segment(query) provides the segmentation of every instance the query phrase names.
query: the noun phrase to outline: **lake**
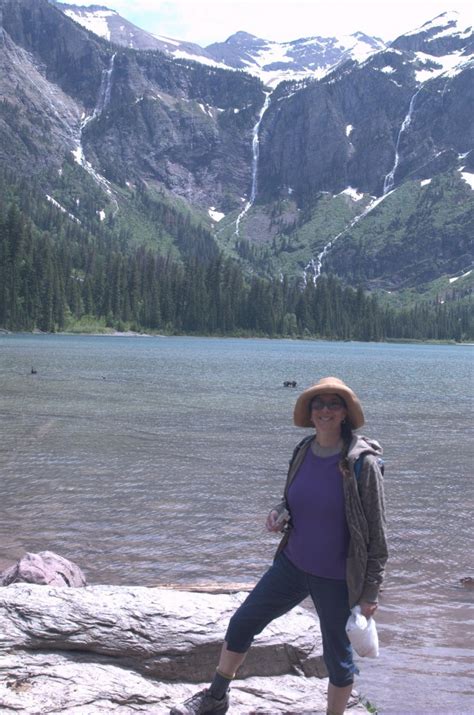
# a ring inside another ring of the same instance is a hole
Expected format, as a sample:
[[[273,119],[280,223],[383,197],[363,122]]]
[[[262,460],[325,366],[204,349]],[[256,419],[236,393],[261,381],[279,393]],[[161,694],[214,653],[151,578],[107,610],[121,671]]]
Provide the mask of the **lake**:
[[[459,578],[473,575],[473,446],[472,437],[473,347],[451,346],[166,337],[4,335],[0,337],[1,441],[2,500],[0,526],[0,570],[28,551],[53,550],[74,561],[83,569],[90,583],[251,586],[271,561],[278,539],[263,529],[267,510],[280,499],[291,449],[308,431],[292,426],[292,411],[298,392],[324,376],[335,375],[347,382],[362,399],[367,421],[361,432],[379,440],[384,448],[390,556],[378,617],[381,658],[362,662],[358,688],[384,713],[474,713],[472,626],[473,592],[460,585]],[[298,388],[283,388],[283,380],[297,380]]]

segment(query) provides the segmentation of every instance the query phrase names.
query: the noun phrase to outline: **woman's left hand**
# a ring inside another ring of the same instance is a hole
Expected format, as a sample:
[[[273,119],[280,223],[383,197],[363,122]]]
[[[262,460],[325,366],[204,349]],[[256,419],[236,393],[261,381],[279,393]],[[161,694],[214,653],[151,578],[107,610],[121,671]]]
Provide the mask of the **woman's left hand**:
[[[358,604],[361,610],[362,615],[364,615],[367,619],[373,616],[376,610],[377,610],[378,605],[377,603],[365,602],[361,602]]]
[[[281,524],[277,524],[278,515],[278,511],[274,509],[269,512],[266,521],[266,529],[271,532],[277,532],[281,530]]]

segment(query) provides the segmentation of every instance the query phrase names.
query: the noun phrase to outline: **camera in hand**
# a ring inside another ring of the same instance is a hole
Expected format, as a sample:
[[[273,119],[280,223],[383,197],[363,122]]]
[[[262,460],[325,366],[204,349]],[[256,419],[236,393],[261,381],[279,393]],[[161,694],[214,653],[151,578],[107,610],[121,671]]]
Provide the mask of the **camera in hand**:
[[[289,511],[286,508],[282,510],[278,516],[275,521],[275,526],[281,527],[280,528],[280,530],[284,530],[286,526],[287,527],[290,517]]]

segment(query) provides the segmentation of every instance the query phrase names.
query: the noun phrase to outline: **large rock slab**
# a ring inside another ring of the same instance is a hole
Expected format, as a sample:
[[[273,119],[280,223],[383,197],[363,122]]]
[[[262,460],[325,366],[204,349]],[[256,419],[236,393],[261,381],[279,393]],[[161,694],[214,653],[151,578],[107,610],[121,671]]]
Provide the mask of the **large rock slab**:
[[[0,647],[24,648],[29,650],[80,651],[108,656],[115,663],[164,680],[198,682],[212,677],[229,618],[247,594],[217,594],[195,593],[140,587],[91,586],[80,589],[58,589],[28,584],[14,584],[0,590]],[[317,619],[307,610],[299,608],[272,623],[256,641],[242,670],[243,677],[250,675],[272,676],[300,671],[307,676],[322,675],[324,671],[321,655],[321,637]]]
[[[86,715],[118,711],[122,715],[140,712],[161,715],[168,713],[172,705],[182,702],[197,690],[205,687],[208,683],[192,684],[164,682],[143,677],[132,671],[99,660],[91,661],[76,655],[72,660],[66,655],[38,653],[0,657],[0,712],[14,712],[41,715],[49,713],[72,713]],[[236,715],[247,715],[251,713],[266,713],[270,715],[281,713],[325,712],[327,681],[313,677],[306,678],[295,675],[285,675],[277,677],[252,677],[234,681],[231,691],[231,714]]]
[[[117,711],[121,713],[167,713],[172,704],[180,702],[208,682],[213,673],[228,619],[247,594],[208,594],[139,587],[92,586],[78,589],[53,588],[29,584],[15,584],[0,589],[0,712],[93,714]],[[324,674],[319,626],[314,614],[303,608],[296,608],[289,614],[273,622],[256,640],[232,690],[232,714],[325,712],[326,680],[316,677]]]

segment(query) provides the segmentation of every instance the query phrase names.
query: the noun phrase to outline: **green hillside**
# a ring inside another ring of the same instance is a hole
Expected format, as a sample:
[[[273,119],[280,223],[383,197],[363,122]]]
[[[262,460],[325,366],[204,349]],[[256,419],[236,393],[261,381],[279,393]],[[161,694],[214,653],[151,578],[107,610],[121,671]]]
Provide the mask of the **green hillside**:
[[[412,300],[446,287],[449,278],[462,275],[471,269],[474,250],[474,192],[457,171],[439,175],[426,182],[416,181],[406,182],[388,196],[368,215],[341,236],[330,253],[325,268],[341,277],[351,285],[362,283],[368,289],[380,289],[393,292],[402,292],[406,299],[411,296]]]

